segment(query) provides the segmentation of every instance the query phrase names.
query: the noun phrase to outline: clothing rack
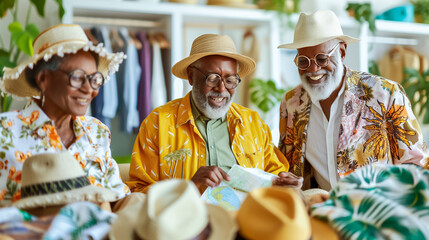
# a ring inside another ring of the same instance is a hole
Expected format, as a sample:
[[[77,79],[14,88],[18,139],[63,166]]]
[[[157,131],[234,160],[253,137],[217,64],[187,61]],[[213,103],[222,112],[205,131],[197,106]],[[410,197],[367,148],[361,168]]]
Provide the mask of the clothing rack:
[[[124,19],[120,18],[114,18],[92,17],[88,17],[74,16],[73,18],[73,22],[76,23],[97,24],[109,25],[122,26],[134,27],[153,28],[162,27],[164,24],[161,22],[152,21],[146,20]]]

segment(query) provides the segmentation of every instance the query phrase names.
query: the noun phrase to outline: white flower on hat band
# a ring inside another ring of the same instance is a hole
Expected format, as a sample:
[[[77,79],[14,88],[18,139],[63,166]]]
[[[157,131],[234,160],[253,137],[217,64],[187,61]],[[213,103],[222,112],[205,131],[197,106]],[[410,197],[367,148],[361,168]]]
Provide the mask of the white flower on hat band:
[[[46,63],[50,58],[50,56],[46,53],[43,58],[45,61]]]

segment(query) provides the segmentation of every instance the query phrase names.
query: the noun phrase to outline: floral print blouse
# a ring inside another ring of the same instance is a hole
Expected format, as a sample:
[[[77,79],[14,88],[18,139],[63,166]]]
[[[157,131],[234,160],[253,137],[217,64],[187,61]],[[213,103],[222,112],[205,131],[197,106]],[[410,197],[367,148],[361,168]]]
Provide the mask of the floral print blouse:
[[[92,117],[86,116],[74,117],[73,129],[76,139],[68,149],[63,145],[52,121],[35,102],[31,102],[29,106],[22,110],[4,113],[0,114],[0,206],[5,206],[20,199],[21,195],[20,184],[21,186],[21,171],[25,159],[35,154],[46,153],[51,153],[68,150],[75,157],[90,180],[91,184],[108,188],[118,193],[119,197],[123,197],[129,193],[129,187],[122,182],[119,173],[119,169],[117,164],[111,156],[110,145],[110,132],[108,128],[98,120]]]

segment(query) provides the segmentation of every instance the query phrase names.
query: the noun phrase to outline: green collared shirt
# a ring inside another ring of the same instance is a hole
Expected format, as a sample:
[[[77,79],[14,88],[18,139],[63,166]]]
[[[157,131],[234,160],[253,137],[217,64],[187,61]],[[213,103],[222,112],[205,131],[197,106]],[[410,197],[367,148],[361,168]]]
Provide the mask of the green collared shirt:
[[[194,117],[196,125],[207,146],[206,148],[207,164],[210,166],[217,166],[221,168],[227,173],[235,163],[236,165],[236,160],[231,148],[226,116],[216,119],[210,119],[201,114],[195,105],[191,95],[191,103],[192,113]]]

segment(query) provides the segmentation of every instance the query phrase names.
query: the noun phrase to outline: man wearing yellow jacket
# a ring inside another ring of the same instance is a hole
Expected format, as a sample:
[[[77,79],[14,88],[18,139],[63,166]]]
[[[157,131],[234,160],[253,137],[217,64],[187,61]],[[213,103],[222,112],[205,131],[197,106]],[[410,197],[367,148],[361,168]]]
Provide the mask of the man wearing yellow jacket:
[[[193,88],[184,98],[174,100],[156,109],[143,121],[133,149],[130,170],[130,179],[127,183],[132,191],[147,192],[150,185],[158,181],[174,178],[191,179],[202,192],[207,187],[217,186],[222,181],[231,179],[226,172],[235,164],[249,168],[257,168],[280,176],[272,182],[276,185],[299,186],[301,182],[295,175],[287,172],[289,165],[284,157],[273,144],[270,130],[256,112],[231,102],[235,91],[240,82],[240,78],[250,74],[255,68],[255,62],[250,58],[236,53],[234,43],[230,37],[213,34],[205,34],[194,40],[190,55],[173,66],[172,73],[179,78],[188,79]],[[275,152],[279,152],[280,161]]]

